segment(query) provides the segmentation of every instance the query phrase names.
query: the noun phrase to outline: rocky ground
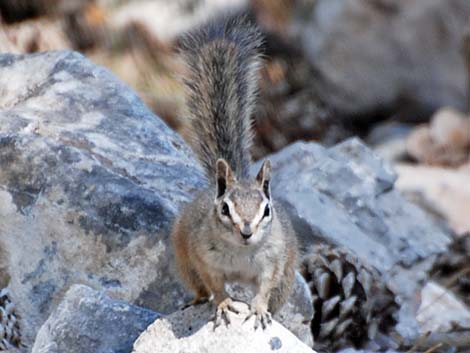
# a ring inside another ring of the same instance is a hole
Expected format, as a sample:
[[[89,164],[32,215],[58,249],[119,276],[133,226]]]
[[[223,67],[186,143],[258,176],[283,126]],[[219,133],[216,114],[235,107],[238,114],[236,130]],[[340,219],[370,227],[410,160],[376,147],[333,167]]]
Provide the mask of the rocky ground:
[[[30,53],[25,55],[0,54],[0,351],[47,353],[184,351],[189,352],[251,351],[386,352],[467,352],[470,346],[470,255],[468,212],[470,208],[470,127],[466,107],[466,42],[469,3],[465,0],[390,0],[234,1],[230,11],[247,13],[261,25],[266,35],[265,63],[261,75],[260,106],[256,114],[255,157],[270,155],[274,168],[273,195],[290,211],[302,248],[294,293],[269,330],[254,332],[236,321],[231,328],[212,329],[209,306],[178,310],[191,297],[177,281],[168,235],[178,209],[206,184],[194,155],[178,133],[185,120],[181,119],[182,89],[174,77],[182,68],[174,56],[179,34],[227,8],[222,0],[141,1],[8,1],[0,2],[0,52]],[[129,88],[112,74],[74,51],[37,52],[69,48],[80,50],[95,61],[107,66],[133,87]],[[250,295],[242,288],[230,288],[241,300]]]

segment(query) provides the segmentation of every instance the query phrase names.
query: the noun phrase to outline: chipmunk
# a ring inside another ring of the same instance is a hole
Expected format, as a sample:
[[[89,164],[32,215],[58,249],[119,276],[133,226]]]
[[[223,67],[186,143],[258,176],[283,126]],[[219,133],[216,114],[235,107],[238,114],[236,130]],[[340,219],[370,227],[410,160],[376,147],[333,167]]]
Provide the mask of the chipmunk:
[[[255,179],[250,179],[249,170],[251,161],[250,148],[252,143],[251,120],[257,92],[257,75],[260,65],[258,50],[262,42],[259,30],[244,20],[228,20],[222,25],[209,25],[183,38],[181,48],[189,72],[184,80],[187,92],[188,117],[192,134],[191,144],[203,165],[209,182],[209,188],[198,193],[193,201],[185,206],[175,221],[172,231],[172,241],[176,257],[176,263],[182,280],[195,294],[194,304],[206,302],[212,295],[216,310],[214,318],[216,327],[222,323],[229,324],[228,311],[238,313],[225,289],[226,282],[237,282],[251,285],[255,291],[246,320],[255,315],[255,330],[261,325],[264,329],[272,322],[271,317],[286,301],[293,287],[297,257],[297,246],[296,237],[289,219],[281,207],[272,199],[270,184],[272,168],[269,160],[265,160]]]

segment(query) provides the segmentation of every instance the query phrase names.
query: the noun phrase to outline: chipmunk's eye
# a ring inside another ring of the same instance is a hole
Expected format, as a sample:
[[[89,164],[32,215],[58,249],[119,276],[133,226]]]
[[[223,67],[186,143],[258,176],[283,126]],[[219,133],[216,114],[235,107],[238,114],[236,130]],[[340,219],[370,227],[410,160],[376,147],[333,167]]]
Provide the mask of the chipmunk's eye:
[[[230,215],[229,207],[228,204],[224,202],[222,206],[221,212],[223,214],[221,215],[228,216]]]
[[[269,217],[270,213],[270,209],[269,205],[266,205],[264,212],[263,217]]]

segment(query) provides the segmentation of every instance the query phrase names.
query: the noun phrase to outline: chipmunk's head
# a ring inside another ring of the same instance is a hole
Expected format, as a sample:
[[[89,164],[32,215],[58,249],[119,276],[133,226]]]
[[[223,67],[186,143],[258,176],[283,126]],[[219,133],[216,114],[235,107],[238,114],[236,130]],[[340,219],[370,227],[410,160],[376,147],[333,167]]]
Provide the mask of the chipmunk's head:
[[[263,164],[255,180],[253,181],[238,181],[235,177],[228,163],[222,159],[218,159],[217,164],[215,210],[219,220],[228,231],[221,234],[230,243],[242,246],[247,246],[255,244],[261,241],[270,230],[273,213],[270,194],[271,163],[267,159]]]

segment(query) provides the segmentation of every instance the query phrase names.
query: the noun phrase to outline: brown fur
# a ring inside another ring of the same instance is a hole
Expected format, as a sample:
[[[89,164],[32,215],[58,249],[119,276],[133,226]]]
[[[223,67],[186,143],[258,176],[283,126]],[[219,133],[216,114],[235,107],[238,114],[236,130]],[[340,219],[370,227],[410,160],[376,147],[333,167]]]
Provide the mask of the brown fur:
[[[210,191],[206,190],[200,193],[193,202],[186,206],[175,223],[172,234],[173,246],[175,251],[178,268],[182,282],[195,293],[194,302],[198,302],[213,294],[216,303],[223,300],[228,296],[221,282],[237,281],[253,285],[258,278],[253,275],[244,276],[253,270],[253,259],[258,258],[263,264],[262,270],[271,272],[266,283],[266,289],[264,295],[270,312],[275,314],[286,301],[292,290],[295,276],[294,272],[297,262],[297,247],[296,238],[289,220],[280,206],[276,205],[275,227],[269,238],[254,249],[246,249],[234,247],[226,244],[218,238],[219,226],[213,216],[213,199]],[[227,258],[227,268],[223,270],[214,268],[211,261],[208,261],[208,254]],[[246,259],[241,271],[231,271],[233,262],[230,258]]]

